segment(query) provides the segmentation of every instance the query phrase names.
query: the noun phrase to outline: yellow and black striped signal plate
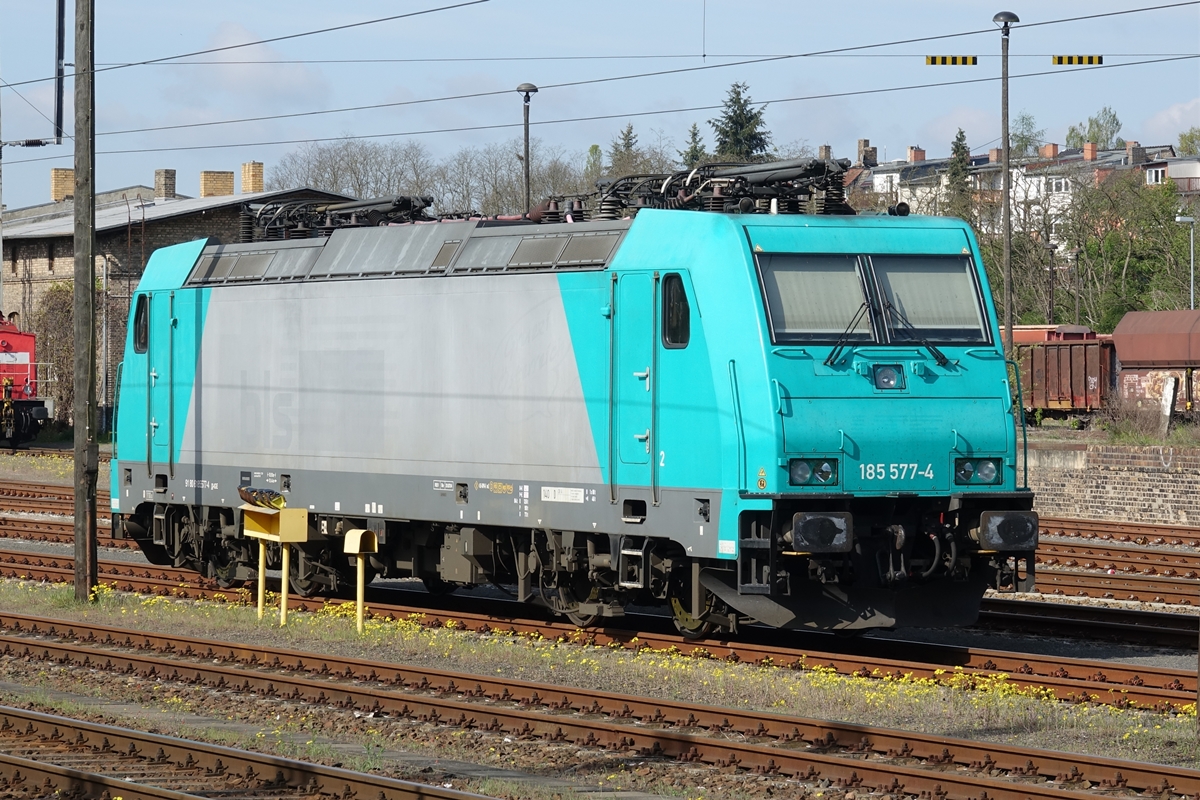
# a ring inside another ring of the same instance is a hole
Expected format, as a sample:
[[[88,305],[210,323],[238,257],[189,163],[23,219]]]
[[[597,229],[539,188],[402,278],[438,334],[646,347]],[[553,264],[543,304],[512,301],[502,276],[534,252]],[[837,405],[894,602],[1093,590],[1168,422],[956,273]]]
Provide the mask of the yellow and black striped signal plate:
[[[1085,56],[1081,55],[1063,55],[1058,56],[1052,56],[1052,63],[1056,65],[1103,65],[1103,55],[1089,55]]]
[[[978,56],[926,56],[926,65],[948,65],[973,66],[978,64]]]

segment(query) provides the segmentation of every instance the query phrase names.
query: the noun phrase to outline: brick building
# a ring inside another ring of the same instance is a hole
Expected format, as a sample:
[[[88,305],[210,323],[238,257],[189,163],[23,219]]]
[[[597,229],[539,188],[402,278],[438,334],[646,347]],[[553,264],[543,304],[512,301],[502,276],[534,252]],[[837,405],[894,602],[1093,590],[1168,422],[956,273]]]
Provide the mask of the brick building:
[[[228,243],[251,240],[255,210],[268,202],[310,199],[338,202],[354,198],[306,188],[264,192],[262,163],[250,162],[241,166],[241,193],[236,195],[233,171],[201,171],[199,199],[176,194],[176,170],[156,169],[154,186],[133,186],[96,194],[96,274],[103,293],[96,311],[101,364],[98,384],[103,406],[111,402],[115,366],[123,356],[128,300],[152,252],[159,247],[209,237]],[[42,297],[53,284],[73,284],[73,210],[74,170],[54,167],[51,171],[51,203],[3,211],[3,247],[0,258],[3,286],[0,290],[0,308],[4,313],[19,312],[22,326],[33,327]]]

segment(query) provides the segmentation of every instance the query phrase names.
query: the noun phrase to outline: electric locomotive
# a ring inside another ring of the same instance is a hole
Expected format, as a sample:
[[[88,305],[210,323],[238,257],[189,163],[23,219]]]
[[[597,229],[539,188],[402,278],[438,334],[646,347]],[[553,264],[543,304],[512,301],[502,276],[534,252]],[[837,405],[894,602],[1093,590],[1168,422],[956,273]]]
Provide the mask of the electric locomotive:
[[[667,605],[682,633],[695,638],[747,623],[834,630],[974,622],[985,589],[1031,589],[1039,523],[1018,471],[1018,439],[1009,376],[978,247],[968,225],[951,218],[853,214],[840,191],[847,162],[807,159],[762,165],[712,165],[672,175],[631,176],[601,187],[597,198],[555,198],[519,220],[431,215],[428,197],[262,209],[258,241],[227,245],[201,240],[156,250],[136,291],[120,383],[111,491],[114,535],[134,538],[151,561],[189,567],[233,586],[254,576],[258,553],[245,536],[238,488],[270,489],[307,514],[307,540],[292,545],[291,584],[305,594],[343,592],[353,581],[342,541],[350,530],[372,530],[380,544],[370,569],[384,578],[419,577],[433,593],[488,583],[587,626],[621,614],[627,603]]]

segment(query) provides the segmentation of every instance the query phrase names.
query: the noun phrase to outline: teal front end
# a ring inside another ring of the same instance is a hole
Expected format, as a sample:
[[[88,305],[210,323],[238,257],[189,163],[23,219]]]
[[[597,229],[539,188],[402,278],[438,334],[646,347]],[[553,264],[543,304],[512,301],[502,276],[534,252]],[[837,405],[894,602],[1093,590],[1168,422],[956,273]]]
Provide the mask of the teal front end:
[[[561,276],[564,295],[596,439],[615,502],[649,487],[646,527],[684,538],[700,585],[684,612],[713,619],[714,608],[776,626],[843,629],[973,623],[986,588],[1011,591],[1031,589],[1038,525],[1030,491],[1020,485],[1012,388],[977,242],[966,224],[949,218],[735,215],[649,210],[640,212],[605,280],[581,287],[594,276]],[[655,519],[656,500],[673,492],[720,495],[720,516],[707,531],[691,519]],[[690,319],[683,337],[670,327],[682,312]],[[595,312],[600,306],[614,318],[610,330]]]

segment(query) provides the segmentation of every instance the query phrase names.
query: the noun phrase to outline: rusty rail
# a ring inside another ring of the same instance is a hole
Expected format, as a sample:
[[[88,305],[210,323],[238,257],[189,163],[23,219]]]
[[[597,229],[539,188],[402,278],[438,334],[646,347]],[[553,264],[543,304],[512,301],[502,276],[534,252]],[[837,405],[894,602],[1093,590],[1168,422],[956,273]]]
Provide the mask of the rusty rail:
[[[1124,790],[1192,794],[1200,792],[1200,771],[780,715],[639,697],[484,676],[213,641],[118,630],[115,637],[84,624],[68,623],[72,638],[92,638],[96,643],[84,645],[0,636],[0,646],[6,655],[267,695],[295,701],[379,713],[472,729],[627,751],[642,757],[661,757],[790,776],[807,781],[830,781],[834,786],[950,797],[1028,798],[1089,796],[1090,791]]]
[[[236,800],[355,797],[373,800],[479,800],[480,795],[225,747],[7,707],[0,707],[0,791],[11,793],[41,789],[44,795],[67,797],[120,797],[126,800],[191,800],[202,797]]]

